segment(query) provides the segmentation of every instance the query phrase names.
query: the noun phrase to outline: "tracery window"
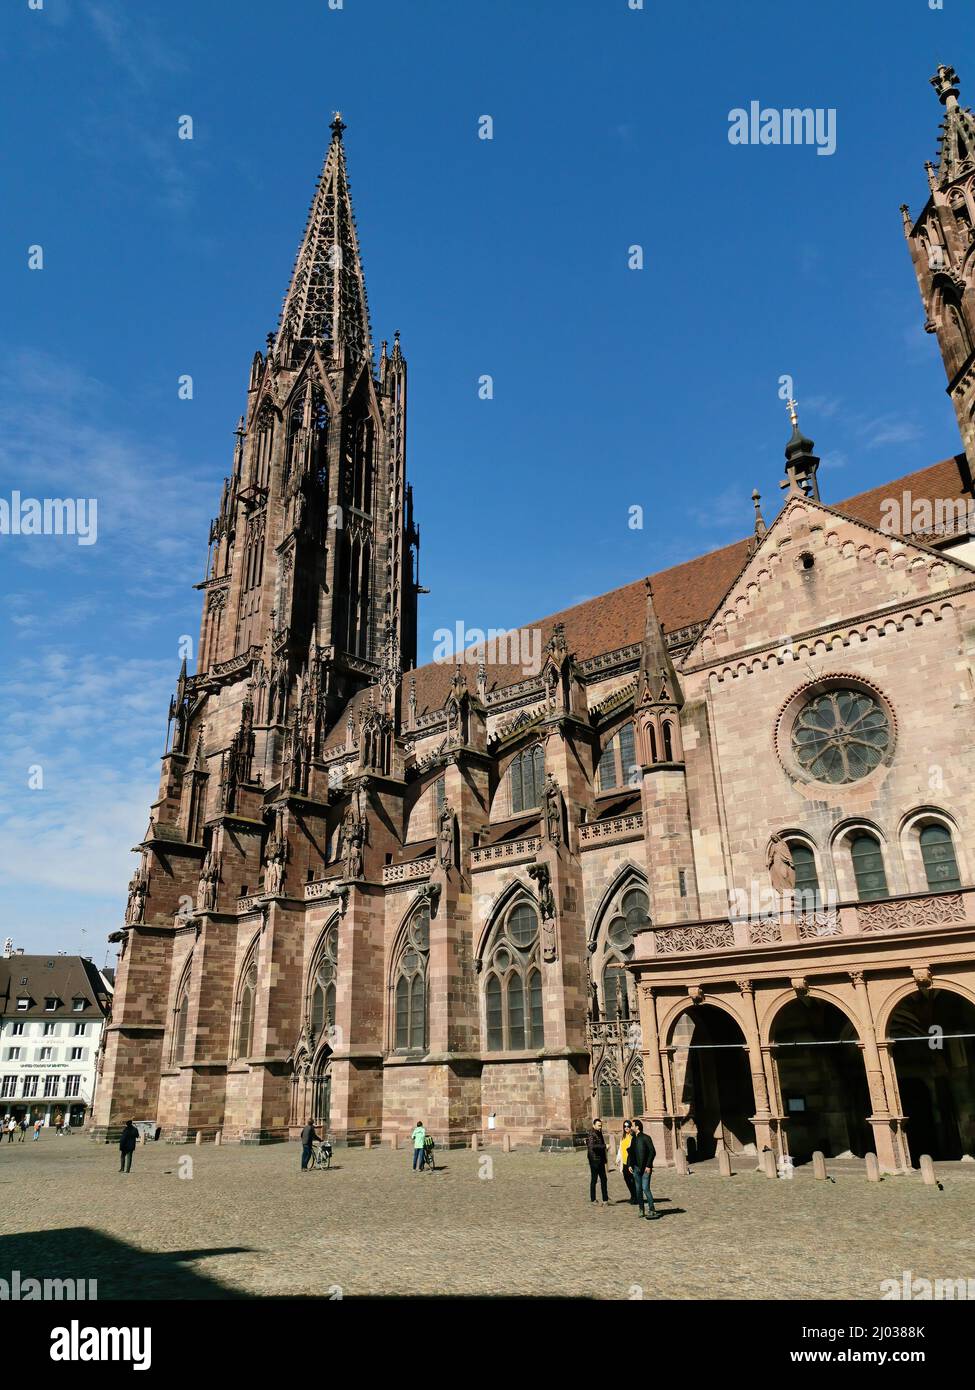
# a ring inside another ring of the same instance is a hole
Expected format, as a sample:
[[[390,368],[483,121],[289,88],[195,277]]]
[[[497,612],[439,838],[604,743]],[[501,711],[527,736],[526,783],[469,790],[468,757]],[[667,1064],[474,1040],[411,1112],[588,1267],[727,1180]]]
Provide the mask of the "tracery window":
[[[879,765],[891,745],[892,733],[889,721],[878,700],[864,691],[850,688],[837,688],[814,696],[799,710],[792,728],[791,741],[793,754],[800,767],[815,780],[835,784],[847,784],[863,778]]]
[[[599,791],[606,791],[626,785],[631,781],[636,767],[634,727],[632,722],[623,725],[606,746],[600,758],[598,769]]]
[[[335,1015],[338,944],[338,923],[333,923],[326,932],[315,964],[311,974],[308,1014],[310,1018],[313,1037],[316,1043],[326,1029],[334,1025]]]
[[[625,964],[634,956],[634,935],[649,925],[649,898],[644,888],[631,879],[617,894],[604,917],[597,938],[593,964],[597,990],[598,1007],[602,1018],[607,1021],[636,1019],[638,1015],[634,981]]]
[[[425,1051],[427,1047],[427,999],[430,929],[430,911],[424,907],[416,912],[409,923],[394,971],[394,1045],[397,1050]]]
[[[489,1051],[516,1050],[541,1047],[544,1043],[544,1029],[541,973],[539,967],[539,921],[534,906],[520,898],[505,911],[494,929],[484,961],[487,972],[484,986],[487,1047]]]
[[[540,744],[518,753],[510,765],[508,774],[511,791],[511,808],[513,815],[540,807],[545,782],[544,765],[544,752]]]

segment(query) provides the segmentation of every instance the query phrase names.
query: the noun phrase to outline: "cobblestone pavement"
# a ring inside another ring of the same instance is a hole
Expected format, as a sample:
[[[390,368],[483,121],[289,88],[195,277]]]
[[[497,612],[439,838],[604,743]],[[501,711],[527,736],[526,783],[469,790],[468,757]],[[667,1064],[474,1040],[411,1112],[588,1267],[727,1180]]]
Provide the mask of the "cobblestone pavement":
[[[0,1277],[96,1278],[99,1296],[221,1298],[260,1295],[489,1295],[549,1295],[625,1299],[642,1293],[649,1298],[878,1298],[886,1278],[975,1278],[975,1165],[944,1165],[942,1190],[924,1186],[917,1174],[869,1185],[859,1168],[835,1167],[836,1182],[818,1183],[803,1169],[793,1181],[769,1180],[743,1160],[733,1180],[700,1169],[687,1178],[662,1169],[655,1176],[654,1191],[666,1220],[637,1221],[617,1172],[609,1171],[611,1206],[590,1206],[585,1155],[452,1151],[438,1156],[438,1172],[413,1174],[408,1151],[337,1149],[331,1172],[300,1174],[297,1144],[257,1148],[151,1145],[137,1149],[131,1175],[118,1174],[118,1151],[76,1135],[65,1140],[46,1132],[40,1141],[0,1147]]]

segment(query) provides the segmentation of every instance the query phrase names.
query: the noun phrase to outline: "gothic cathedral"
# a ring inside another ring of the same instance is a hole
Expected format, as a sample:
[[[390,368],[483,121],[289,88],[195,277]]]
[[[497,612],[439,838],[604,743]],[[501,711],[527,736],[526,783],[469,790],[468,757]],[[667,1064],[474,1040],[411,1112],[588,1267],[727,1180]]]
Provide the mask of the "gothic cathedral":
[[[937,333],[964,446],[957,456],[838,503],[820,497],[816,457],[793,408],[782,509],[767,525],[756,492],[752,532],[731,545],[563,611],[445,664],[417,666],[418,535],[406,473],[407,370],[398,335],[375,354],[338,115],[277,329],[253,360],[232,466],[211,529],[196,673],[181,670],[172,702],[160,786],[132,880],[95,1103],[94,1135],[114,1137],[127,1118],[156,1119],[166,1140],[281,1141],[312,1119],[340,1143],[399,1142],[420,1118],[440,1142],[571,1146],[598,1112],[611,1130],[625,1116],[643,1116],[663,1164],[708,1159],[717,1152],[877,1154],[884,1172],[904,1172],[920,1155],[975,1158],[975,786],[971,732],[975,685],[975,116],[960,105],[956,73],[942,66],[932,81],[945,110],[940,149],[921,216],[901,213],[931,332]],[[527,674],[516,654],[535,644],[540,668]]]

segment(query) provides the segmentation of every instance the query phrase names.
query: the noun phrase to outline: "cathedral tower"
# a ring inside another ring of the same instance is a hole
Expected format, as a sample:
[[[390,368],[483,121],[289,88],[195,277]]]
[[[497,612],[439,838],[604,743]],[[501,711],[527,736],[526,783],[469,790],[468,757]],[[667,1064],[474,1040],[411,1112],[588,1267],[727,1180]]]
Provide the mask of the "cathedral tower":
[[[913,222],[906,204],[900,210],[926,314],[925,330],[936,334],[948,377],[948,391],[954,405],[971,477],[975,461],[975,113],[959,104],[959,79],[953,67],[940,65],[931,81],[945,110],[937,164],[926,164],[930,193],[922,212]]]
[[[237,1132],[260,1134],[287,1121],[280,1074],[302,1017],[293,970],[304,949],[304,887],[336,848],[343,805],[322,756],[327,742],[369,748],[369,771],[389,775],[391,738],[399,732],[401,675],[416,663],[418,538],[405,466],[407,371],[398,336],[374,358],[364,279],[346,169],[342,121],[337,114],[275,335],[253,356],[231,467],[210,532],[196,673],[181,669],[171,706],[160,784],[129,891],[125,927],[112,937],[121,944],[113,1021],[106,1035],[95,1130],[112,1133],[128,1115],[160,1114],[176,1135],[219,1127],[225,1114],[238,1116]],[[340,713],[371,686],[366,733],[348,718],[335,733]],[[262,1059],[234,1070],[226,1058]]]

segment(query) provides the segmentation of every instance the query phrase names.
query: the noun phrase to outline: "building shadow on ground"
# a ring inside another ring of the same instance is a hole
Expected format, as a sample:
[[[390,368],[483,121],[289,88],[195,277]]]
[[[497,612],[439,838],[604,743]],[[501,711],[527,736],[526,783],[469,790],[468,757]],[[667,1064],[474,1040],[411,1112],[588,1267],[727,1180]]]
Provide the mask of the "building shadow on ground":
[[[185,1266],[193,1260],[250,1252],[250,1246],[218,1247],[159,1252],[145,1251],[91,1228],[75,1227],[0,1236],[0,1277],[9,1281],[13,1271],[19,1271],[19,1279],[97,1281],[97,1300],[118,1299],[207,1299],[234,1300],[254,1297]]]

